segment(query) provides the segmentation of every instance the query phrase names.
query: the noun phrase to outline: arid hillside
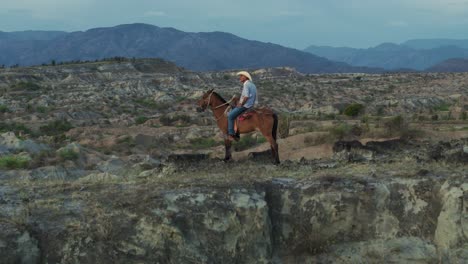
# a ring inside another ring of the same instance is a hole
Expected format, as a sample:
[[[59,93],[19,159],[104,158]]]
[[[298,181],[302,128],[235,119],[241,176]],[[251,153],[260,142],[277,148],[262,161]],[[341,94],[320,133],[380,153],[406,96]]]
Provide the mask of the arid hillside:
[[[385,263],[464,263],[468,261],[468,223],[466,206],[468,194],[468,73],[416,73],[304,75],[290,68],[250,69],[258,89],[260,105],[272,108],[279,116],[279,145],[281,165],[273,165],[265,138],[257,132],[241,136],[241,141],[233,143],[233,161],[223,162],[224,151],[223,140],[211,111],[196,112],[196,101],[209,89],[214,89],[226,99],[241,92],[235,71],[209,72],[191,72],[165,61],[154,59],[131,60],[119,58],[111,60],[50,66],[0,69],[0,263]]]

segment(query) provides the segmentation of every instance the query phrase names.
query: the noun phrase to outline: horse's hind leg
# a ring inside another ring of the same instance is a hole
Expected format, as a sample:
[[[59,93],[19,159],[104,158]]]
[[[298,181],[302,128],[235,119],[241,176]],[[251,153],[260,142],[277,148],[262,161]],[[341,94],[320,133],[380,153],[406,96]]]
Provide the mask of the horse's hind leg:
[[[224,141],[225,147],[225,156],[224,161],[227,161],[231,160],[232,156],[231,158],[231,141],[226,138]]]
[[[266,139],[269,141],[271,149],[272,155],[274,162],[274,164],[280,164],[279,153],[278,145],[275,139],[271,136],[267,136]]]

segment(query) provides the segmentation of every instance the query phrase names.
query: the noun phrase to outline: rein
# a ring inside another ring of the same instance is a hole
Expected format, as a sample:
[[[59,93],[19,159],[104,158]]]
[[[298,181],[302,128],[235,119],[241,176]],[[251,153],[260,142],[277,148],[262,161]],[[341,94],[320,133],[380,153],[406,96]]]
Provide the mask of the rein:
[[[212,91],[209,96],[207,105],[208,105],[212,108],[210,109],[215,110],[225,105],[227,105],[231,103],[233,101],[234,97],[230,100],[215,107],[211,106],[211,96],[213,95],[214,91]],[[214,111],[213,112],[213,113],[215,116],[216,121],[219,121],[223,116],[222,114],[220,117],[216,117],[216,114],[214,114]],[[228,107],[224,113],[224,115],[226,115],[229,107]]]

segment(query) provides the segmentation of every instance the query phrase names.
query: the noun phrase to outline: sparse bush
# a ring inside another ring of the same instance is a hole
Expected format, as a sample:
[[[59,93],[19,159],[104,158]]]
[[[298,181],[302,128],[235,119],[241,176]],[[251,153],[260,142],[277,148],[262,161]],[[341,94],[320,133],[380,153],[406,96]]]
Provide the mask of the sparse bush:
[[[73,128],[73,126],[66,120],[57,120],[52,122],[51,122],[44,126],[40,126],[40,131],[46,135],[52,136],[54,135],[55,136],[63,133]]]
[[[13,89],[24,90],[36,91],[41,89],[42,87],[39,85],[32,82],[24,82],[22,81],[12,86]]]
[[[359,115],[364,109],[364,105],[356,103],[353,103],[346,107],[343,113],[347,116],[355,117]]]
[[[384,107],[380,106],[377,108],[377,111],[376,115],[379,116],[383,116],[385,112],[385,111]]]
[[[48,107],[44,106],[37,106],[36,109],[36,111],[40,113],[44,113],[48,112],[49,108],[48,110]]]
[[[25,107],[25,110],[29,112],[32,112],[34,108],[33,105],[29,104],[28,103]]]
[[[218,142],[211,138],[196,138],[190,140],[191,147],[195,149],[204,149],[209,148],[220,145],[221,143],[222,142]]]
[[[191,117],[187,115],[178,115],[174,117],[175,120],[179,120],[183,123],[188,124],[191,122]]]
[[[350,135],[351,135],[352,128],[353,127],[346,123],[342,123],[338,125],[331,128],[329,132],[333,139],[342,140],[346,137]]]
[[[0,168],[5,169],[24,169],[28,167],[29,163],[29,159],[25,157],[18,156],[12,155],[8,155],[6,156],[0,157]]]
[[[443,103],[441,104],[440,104],[434,107],[433,110],[436,111],[449,111],[450,105],[451,104]]]
[[[333,139],[342,140],[348,137],[351,137],[358,136],[362,135],[363,131],[362,127],[361,127],[357,125],[350,125],[346,123],[342,123],[330,128],[330,134]]]
[[[123,136],[125,137],[121,137],[117,139],[116,143],[119,144],[124,144],[135,145],[135,139],[130,136]]]
[[[52,136],[52,140],[51,144],[52,143],[56,146],[58,146],[62,144],[69,139],[64,133],[60,133]]]
[[[8,107],[4,105],[0,105],[0,113],[5,113],[10,111]]]
[[[170,126],[172,123],[172,119],[168,116],[164,115],[160,117],[159,120],[160,123],[165,126]]]
[[[3,113],[10,112],[10,109],[5,105],[0,105],[0,113]]]
[[[79,155],[79,154],[72,149],[63,149],[58,152],[58,154],[59,158],[64,161],[65,160],[74,160],[78,159]]]
[[[388,136],[397,135],[401,135],[408,131],[408,124],[401,115],[400,115],[393,117],[384,121],[384,127],[386,132]]]
[[[151,99],[146,98],[144,99],[139,99],[135,100],[135,102],[149,108],[157,110],[165,110],[171,107],[172,104],[170,103],[165,103],[155,102],[155,101]]]
[[[251,133],[241,137],[241,139],[237,142],[234,143],[234,150],[237,151],[242,151],[250,148],[258,144],[257,138],[252,137]]]
[[[29,129],[25,126],[23,124],[15,123],[16,122],[10,123],[6,123],[0,122],[0,133],[10,132],[14,132],[15,134],[19,134],[19,132],[28,133],[28,134],[31,133],[30,129]]]
[[[461,115],[461,119],[463,120],[467,120],[468,119],[468,115],[467,112],[463,112]]]
[[[368,124],[370,119],[371,118],[367,115],[365,115],[361,118],[361,122],[365,124]]]
[[[415,121],[426,121],[427,120],[426,116],[422,115],[417,115]]]
[[[50,160],[52,157],[52,162],[56,162],[55,156],[57,155],[54,152],[47,150],[48,151],[44,150],[38,153],[34,154],[31,161],[30,160],[28,168],[36,168],[44,166],[51,164],[51,160]]]
[[[137,125],[144,124],[148,119],[149,121],[149,118],[145,116],[138,116],[135,120],[135,121]]]
[[[262,136],[263,137],[258,137],[256,138],[256,142],[257,144],[261,144],[267,142],[266,138]]]
[[[335,120],[336,118],[336,114],[332,113],[327,114],[323,115],[323,120]]]
[[[290,118],[288,114],[281,114],[279,115],[278,116],[278,134],[280,138],[286,138],[289,136],[290,122]]]

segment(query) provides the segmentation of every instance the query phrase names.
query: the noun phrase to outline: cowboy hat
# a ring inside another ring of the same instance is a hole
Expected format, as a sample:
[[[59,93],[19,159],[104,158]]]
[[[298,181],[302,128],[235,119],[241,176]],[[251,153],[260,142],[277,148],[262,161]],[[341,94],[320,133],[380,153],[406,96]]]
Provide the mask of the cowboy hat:
[[[241,71],[236,74],[237,75],[242,75],[246,77],[251,81],[252,81],[252,78],[250,74],[246,71]]]

